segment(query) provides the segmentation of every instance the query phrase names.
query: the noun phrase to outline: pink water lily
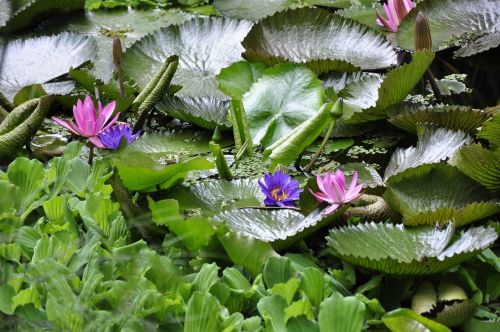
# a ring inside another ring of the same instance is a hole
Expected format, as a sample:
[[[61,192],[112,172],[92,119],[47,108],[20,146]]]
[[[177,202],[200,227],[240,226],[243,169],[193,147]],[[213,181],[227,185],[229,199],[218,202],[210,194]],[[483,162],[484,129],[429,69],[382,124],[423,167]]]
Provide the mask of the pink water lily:
[[[358,177],[358,173],[355,171],[349,187],[350,188],[346,188],[346,182],[344,172],[338,169],[334,174],[330,172],[326,173],[323,178],[319,174],[317,177],[317,184],[320,192],[313,192],[310,188],[309,190],[314,197],[319,201],[328,203],[330,206],[323,210],[321,214],[325,216],[330,214],[343,204],[353,201],[361,195],[360,191],[362,190],[362,184],[357,184]]]
[[[51,117],[53,121],[69,130],[73,133],[80,136],[88,138],[92,144],[99,148],[105,148],[98,134],[112,126],[118,119],[120,113],[117,113],[111,121],[107,121],[111,118],[117,102],[113,101],[103,107],[100,101],[98,101],[98,109],[97,111],[90,96],[86,96],[83,102],[78,98],[77,104],[73,106],[73,112],[76,123],[71,120],[65,121],[55,117]]]
[[[383,26],[388,30],[392,32],[397,32],[398,27],[403,20],[405,16],[409,13],[414,6],[413,2],[410,0],[388,0],[387,4],[384,4],[383,6],[387,19],[384,18],[378,11],[378,9],[376,13],[377,17],[376,24]]]

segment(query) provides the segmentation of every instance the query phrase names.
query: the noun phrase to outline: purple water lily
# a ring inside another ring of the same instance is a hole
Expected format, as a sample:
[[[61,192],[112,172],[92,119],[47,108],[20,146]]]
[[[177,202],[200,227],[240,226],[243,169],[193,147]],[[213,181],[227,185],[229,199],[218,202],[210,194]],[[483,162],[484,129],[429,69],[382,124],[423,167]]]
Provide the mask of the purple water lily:
[[[323,179],[319,174],[317,177],[317,184],[320,192],[313,192],[310,188],[309,190],[319,202],[325,202],[329,204],[329,207],[324,210],[321,214],[324,215],[329,215],[343,204],[353,201],[361,195],[362,185],[357,183],[358,177],[358,173],[354,172],[349,188],[346,187],[346,182],[344,172],[338,169],[334,174],[329,172],[325,174]]]
[[[139,136],[140,132],[133,134],[132,129],[129,124],[120,123],[107,129],[99,134],[99,137],[104,147],[108,149],[115,150],[119,148],[122,138],[125,137],[128,144],[130,144]]]
[[[280,171],[276,171],[273,175],[269,173],[264,176],[264,183],[260,179],[258,183],[266,197],[264,201],[266,206],[272,206],[276,205],[282,207],[293,206],[293,202],[299,199],[300,194],[303,190],[299,188],[299,183],[297,180],[293,180],[288,174],[285,174]]]

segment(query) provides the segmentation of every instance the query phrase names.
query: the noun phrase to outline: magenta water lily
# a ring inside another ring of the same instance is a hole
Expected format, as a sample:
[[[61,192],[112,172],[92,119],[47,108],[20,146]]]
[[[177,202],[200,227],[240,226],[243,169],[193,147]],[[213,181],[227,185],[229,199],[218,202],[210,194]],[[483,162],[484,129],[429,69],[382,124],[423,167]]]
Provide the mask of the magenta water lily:
[[[384,11],[387,17],[387,19],[382,16],[377,9],[377,18],[376,22],[381,26],[384,26],[388,30],[392,32],[397,32],[398,27],[403,20],[405,16],[409,13],[414,6],[413,2],[410,0],[388,0],[386,4],[383,5]]]
[[[104,147],[107,149],[115,150],[118,149],[123,138],[126,138],[127,144],[131,144],[139,136],[140,132],[133,134],[133,130],[129,124],[121,123],[109,128],[99,133],[99,137]]]
[[[362,185],[357,183],[358,177],[358,173],[354,172],[349,188],[346,187],[346,182],[344,172],[338,169],[335,173],[327,172],[322,178],[319,174],[317,177],[317,184],[320,192],[313,192],[310,188],[309,190],[316,198],[320,202],[325,202],[329,204],[329,207],[324,210],[321,214],[324,215],[328,215],[344,204],[353,201],[361,195]]]
[[[117,120],[120,114],[118,112],[110,121],[116,106],[116,102],[113,101],[103,107],[100,101],[98,101],[98,108],[97,111],[90,96],[86,96],[83,102],[78,98],[77,104],[73,106],[73,111],[75,122],[71,120],[65,121],[56,117],[52,117],[53,121],[69,130],[73,133],[80,136],[88,138],[92,144],[99,148],[103,148],[105,147],[100,139],[99,134],[112,126]]]
[[[298,200],[301,192],[304,191],[299,186],[299,182],[293,179],[288,175],[279,170],[272,174],[269,173],[264,176],[264,181],[259,180],[258,183],[266,197],[264,201],[266,206],[271,206],[288,207],[293,206],[293,202]]]

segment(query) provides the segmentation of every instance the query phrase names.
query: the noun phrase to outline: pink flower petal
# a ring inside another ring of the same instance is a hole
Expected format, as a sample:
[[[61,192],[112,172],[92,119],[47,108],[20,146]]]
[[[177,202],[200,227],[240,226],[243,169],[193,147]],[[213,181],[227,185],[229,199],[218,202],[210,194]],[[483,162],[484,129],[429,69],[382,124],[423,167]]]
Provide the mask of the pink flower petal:
[[[325,176],[325,181],[323,184],[325,188],[325,192],[330,198],[333,202],[338,202],[340,198],[338,194],[338,191],[333,187],[337,184],[335,184],[334,175],[331,173],[327,173]]]
[[[345,203],[349,202],[357,198],[362,195],[361,194],[360,191],[363,189],[362,185],[361,184],[355,187],[346,194]]]
[[[319,174],[316,178],[318,187],[320,191],[323,191],[321,192],[326,193],[326,191],[324,187],[324,183],[326,180],[326,174],[324,180]]]
[[[79,99],[78,98],[76,105],[73,106],[73,113],[76,123],[79,128],[84,128],[85,118],[85,114],[83,108],[83,104],[81,100]]]
[[[412,11],[411,10],[414,6],[413,2],[410,0],[405,0],[403,1],[405,6],[405,7],[407,11],[408,12]]]
[[[358,173],[359,172],[355,171],[351,180],[351,181],[348,191],[351,191],[356,185],[358,178]]]
[[[89,141],[95,146],[99,148],[105,148],[105,147],[102,142],[98,136],[91,136],[90,138],[89,136]]]
[[[69,123],[56,117],[52,117],[52,120],[58,124],[64,127],[69,130],[73,133],[77,135],[81,135],[78,131],[72,128]]]
[[[327,195],[321,192],[313,192],[309,187],[309,192],[320,202],[326,202],[330,204],[334,203],[333,202]]]
[[[83,111],[85,118],[86,121],[90,121],[95,122],[96,120],[96,110],[92,100],[90,96],[87,95],[84,101],[83,106]]]
[[[334,203],[324,210],[321,213],[322,216],[326,216],[330,214],[337,209],[340,205],[341,204],[338,204]]]
[[[116,102],[114,101],[113,101],[108,104],[103,108],[99,100],[99,113],[95,126],[94,130],[98,132],[100,132],[102,128],[106,123],[112,115],[113,112],[116,106]]]
[[[400,0],[388,0],[388,7],[391,14],[390,17],[388,14],[388,18],[394,22],[395,26],[399,26],[400,22],[395,2]]]
[[[118,112],[115,116],[106,126],[106,127],[103,128],[99,131],[101,132],[107,129],[113,125],[117,121],[120,114],[120,112]]]

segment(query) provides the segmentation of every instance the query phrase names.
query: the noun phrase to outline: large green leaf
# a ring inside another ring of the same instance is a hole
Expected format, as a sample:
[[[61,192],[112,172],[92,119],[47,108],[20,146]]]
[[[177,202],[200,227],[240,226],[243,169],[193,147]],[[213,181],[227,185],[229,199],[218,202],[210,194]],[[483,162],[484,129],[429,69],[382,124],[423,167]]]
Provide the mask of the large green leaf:
[[[184,179],[188,172],[192,170],[203,170],[213,168],[213,164],[205,159],[198,157],[193,157],[193,155],[207,151],[209,146],[204,144],[204,133],[193,133],[189,132],[171,133],[166,135],[154,134],[145,135],[134,142],[123,150],[113,156],[113,165],[118,168],[119,174],[124,184],[129,190],[138,191],[150,190],[157,185],[166,188]],[[141,173],[141,177],[136,175]]]
[[[150,77],[156,72],[167,57],[175,54],[179,56],[179,66],[176,74],[173,79],[173,83],[184,87],[177,94],[184,97],[201,97],[212,96],[226,98],[218,91],[215,77],[221,69],[228,66],[234,62],[241,60],[242,47],[240,43],[251,28],[252,23],[247,21],[240,21],[228,18],[210,17],[192,19],[180,25],[170,26],[143,38],[127,49],[123,56],[123,68],[142,88],[146,85]]]
[[[330,298],[326,299],[321,303],[318,318],[319,327],[321,332],[335,331],[356,332],[360,332],[363,327],[364,316],[366,308],[364,303],[360,301],[357,297],[352,296],[348,297],[343,297],[340,293],[336,292]]]
[[[67,73],[71,67],[77,67],[85,62],[94,58],[96,51],[96,45],[94,41],[84,36],[68,33],[63,33],[58,35],[43,37],[32,38],[24,40],[14,40],[0,46],[0,54],[2,54],[2,69],[0,72],[0,90],[9,100],[13,100],[15,94],[24,87],[32,84],[45,83]]]
[[[497,114],[492,118],[488,121],[487,121],[481,129],[478,134],[478,137],[488,140],[494,147],[499,148],[500,148],[500,114]]]
[[[244,61],[240,61],[234,63],[228,67],[221,70],[219,75],[216,78],[218,82],[219,89],[231,98],[241,100],[243,96],[250,88],[252,84],[258,80],[262,74],[262,72],[268,67],[264,64],[259,62],[255,63]]]
[[[129,47],[137,40],[162,28],[175,24],[181,24],[193,16],[178,10],[134,10],[134,9],[122,10],[117,9],[113,10],[87,11],[66,16],[67,17],[59,17],[42,26],[41,33],[46,33],[68,31],[73,32],[91,37],[96,42],[97,48],[97,55],[95,60],[93,61],[95,66],[93,70],[95,76],[106,83],[111,79],[114,68],[112,52],[113,52],[113,39],[119,36],[124,49]]]
[[[222,128],[231,126],[227,119],[229,103],[229,101],[221,99],[217,97],[186,97],[166,96],[157,104],[156,109],[171,116],[197,125],[203,128],[214,130],[218,126]]]
[[[436,273],[445,270],[466,260],[474,257],[497,240],[498,235],[494,229],[490,227],[486,228],[482,227],[471,228],[454,240],[454,227],[451,222],[441,226],[425,226],[406,228],[402,225],[385,224],[372,222],[338,228],[332,230],[327,238],[328,244],[334,251],[336,255],[346,261],[370,270],[393,275],[422,275]]]
[[[386,168],[384,178],[386,180],[392,176],[411,168],[426,164],[437,163],[450,157],[462,146],[471,142],[471,138],[466,134],[460,131],[453,131],[442,128],[426,127],[420,127],[418,131],[418,142],[416,147],[412,147],[405,149],[397,149],[393,154]]]
[[[500,20],[500,12],[498,8],[500,1],[496,0],[477,0],[472,2],[468,0],[426,0],[418,3],[416,7],[410,12],[399,26],[397,36],[398,43],[402,48],[409,49],[414,49],[414,37],[415,21],[418,13],[423,12],[427,16],[431,33],[433,50],[439,50],[449,47],[453,37],[460,37],[465,34],[480,34],[492,32],[498,29],[498,23]]]
[[[196,291],[190,299],[187,306],[184,329],[185,332],[194,332],[217,331],[219,327],[219,323],[217,318],[220,308],[220,304],[216,297],[215,297],[209,293],[204,293]]]
[[[345,71],[351,71],[357,68],[366,69],[384,68],[396,64],[396,53],[382,34],[376,32],[363,25],[351,20],[320,9],[305,8],[294,10],[289,10],[264,19],[254,26],[242,44],[246,47],[245,56],[250,59],[262,61],[271,65],[278,62],[287,61],[298,63],[306,63],[318,73],[334,70]]]
[[[224,211],[215,216],[215,220],[221,221],[225,221],[230,230],[263,241],[272,243],[275,248],[280,249],[286,248],[301,238],[306,236],[315,230],[320,228],[331,222],[345,210],[341,209],[334,214],[325,218],[320,214],[324,207],[320,207],[306,216],[295,210],[287,209],[243,208]]]
[[[452,220],[456,226],[464,225],[500,212],[500,203],[493,200],[486,189],[454,167],[446,164],[428,164],[409,169],[389,178],[387,182],[388,187],[383,198],[397,211],[402,214],[404,224],[411,225],[432,224]]]
[[[200,208],[204,214],[214,215],[224,210],[228,210],[248,206],[259,206],[263,201],[265,197],[258,185],[256,180],[248,179],[238,179],[233,181],[217,180],[212,180],[197,183],[184,188],[175,188],[171,193],[173,197],[179,200],[182,206],[190,208]]]
[[[415,53],[411,62],[390,71],[385,77],[373,76],[368,76],[356,82],[349,83],[339,92],[339,96],[344,98],[345,105],[343,118],[351,122],[360,122],[384,118],[386,109],[402,102],[418,83],[434,59],[434,53],[424,50]]]
[[[273,172],[275,168],[279,163],[280,165],[287,166],[296,159],[299,155],[303,153],[306,148],[317,139],[328,125],[333,125],[330,113],[332,109],[332,104],[324,104],[316,114],[292,130],[289,134],[284,136],[266,149],[263,154],[264,160],[268,157],[271,161],[270,167]]]
[[[258,21],[264,18],[286,9],[298,7],[298,2],[295,0],[275,0],[263,2],[259,0],[214,0],[213,4],[218,11],[225,15],[226,15],[242,19],[246,19],[254,21]]]
[[[498,194],[500,191],[500,148],[493,150],[484,149],[480,144],[472,144],[463,147],[454,155],[450,161],[450,163],[475,180],[483,185],[492,192]]]
[[[396,106],[387,111],[390,117],[389,121],[396,126],[404,130],[416,133],[418,123],[424,123],[443,127],[454,130],[459,130],[470,133],[474,133],[481,124],[489,118],[489,114],[481,110],[477,110],[467,106],[450,105],[448,106],[431,106],[427,107],[405,106]]]
[[[312,71],[303,65],[285,64],[279,64],[271,68],[265,70],[262,75],[250,88],[243,98],[244,109],[247,115],[250,132],[254,143],[260,143],[264,146],[268,146],[289,133],[295,128],[315,114],[323,103],[323,91],[321,82]]]
[[[20,30],[42,19],[49,14],[67,15],[67,13],[75,10],[84,8],[85,0],[60,0],[56,1],[50,0],[13,0],[9,1],[1,1],[5,4],[0,3],[0,10],[4,19],[0,18],[0,30],[11,32]]]

